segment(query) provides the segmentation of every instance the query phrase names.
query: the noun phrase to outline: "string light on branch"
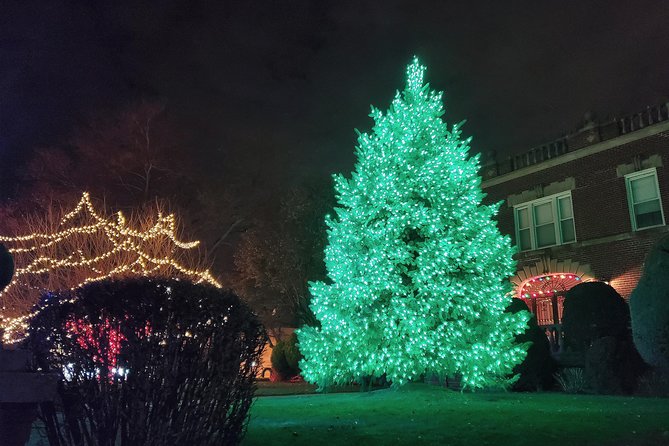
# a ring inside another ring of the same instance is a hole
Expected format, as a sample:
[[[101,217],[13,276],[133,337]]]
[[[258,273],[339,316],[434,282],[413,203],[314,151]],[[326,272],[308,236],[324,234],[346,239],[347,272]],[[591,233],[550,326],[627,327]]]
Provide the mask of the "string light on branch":
[[[34,315],[30,310],[38,300],[41,293],[63,289],[75,289],[86,284],[111,278],[119,278],[135,276],[155,276],[188,280],[198,283],[206,283],[221,288],[220,284],[206,268],[202,267],[200,257],[194,249],[200,245],[198,241],[184,242],[177,237],[177,220],[174,214],[164,214],[158,210],[155,217],[135,216],[129,220],[120,211],[111,219],[96,210],[88,193],[84,192],[76,206],[56,222],[44,220],[37,224],[41,230],[19,236],[0,236],[0,241],[6,245],[14,257],[16,267],[13,280],[0,294],[2,309],[0,313],[0,326],[3,330],[3,342],[10,343],[18,341],[27,327],[27,320]]]

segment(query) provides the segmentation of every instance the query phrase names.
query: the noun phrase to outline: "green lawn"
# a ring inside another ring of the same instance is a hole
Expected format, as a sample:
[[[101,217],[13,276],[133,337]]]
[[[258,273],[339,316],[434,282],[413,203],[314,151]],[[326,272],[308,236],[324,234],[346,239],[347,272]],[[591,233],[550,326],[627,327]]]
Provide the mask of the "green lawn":
[[[529,446],[558,445],[572,446],[591,445],[617,446],[628,445],[669,445],[669,399],[578,395],[555,393],[461,393],[434,386],[415,384],[397,391],[383,390],[366,393],[309,394],[286,396],[266,396],[257,398],[251,410],[251,418],[243,445],[344,445],[348,446],[367,445],[525,445]]]

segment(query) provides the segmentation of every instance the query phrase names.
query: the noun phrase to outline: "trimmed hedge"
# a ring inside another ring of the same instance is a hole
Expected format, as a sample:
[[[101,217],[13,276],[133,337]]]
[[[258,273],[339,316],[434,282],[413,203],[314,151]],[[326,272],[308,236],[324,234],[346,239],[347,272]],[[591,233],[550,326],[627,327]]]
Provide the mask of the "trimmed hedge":
[[[651,250],[645,262],[644,271],[642,276],[630,298],[630,305],[634,343],[644,360],[651,366],[665,370],[665,374],[669,376],[669,237],[663,237]]]
[[[141,279],[93,283],[71,293],[49,294],[43,298],[41,312],[31,321],[29,342],[36,356],[37,366],[43,370],[62,375],[59,385],[60,405],[42,404],[40,410],[46,422],[50,443],[64,445],[155,445],[178,444],[214,445],[239,443],[244,433],[260,356],[266,337],[263,328],[251,310],[234,294],[211,287],[182,281]]]
[[[583,360],[586,391],[602,394],[631,393],[636,389],[638,379],[646,366],[633,345],[630,327],[630,311],[624,299],[610,286],[602,282],[581,283],[568,291],[564,302],[563,327],[566,346],[582,356]]]
[[[623,298],[617,293],[615,289],[603,282],[588,282],[577,285],[569,290],[565,296],[562,325],[565,343],[567,347],[579,352],[585,352],[596,339],[612,336],[618,339],[628,339],[630,335],[629,325],[630,321],[629,309]]]

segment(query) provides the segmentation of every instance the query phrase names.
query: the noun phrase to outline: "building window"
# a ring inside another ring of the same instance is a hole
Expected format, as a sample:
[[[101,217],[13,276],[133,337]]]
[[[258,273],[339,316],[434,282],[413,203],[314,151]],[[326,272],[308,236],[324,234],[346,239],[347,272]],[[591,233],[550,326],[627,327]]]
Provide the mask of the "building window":
[[[569,243],[576,241],[571,193],[569,192],[539,199],[519,205],[514,208],[517,243],[521,251]]]
[[[633,230],[637,230],[664,225],[664,219],[659,190],[656,169],[651,168],[625,176],[629,207]]]

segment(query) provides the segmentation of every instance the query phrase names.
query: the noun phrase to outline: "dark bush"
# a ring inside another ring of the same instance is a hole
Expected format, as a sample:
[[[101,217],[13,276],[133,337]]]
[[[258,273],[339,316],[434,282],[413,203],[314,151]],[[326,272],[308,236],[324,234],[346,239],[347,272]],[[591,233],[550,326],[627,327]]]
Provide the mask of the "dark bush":
[[[300,371],[298,363],[302,357],[297,344],[297,335],[294,333],[287,338],[278,341],[273,350],[271,356],[271,361],[274,372],[278,374],[281,379],[287,379],[299,375]]]
[[[557,370],[557,363],[552,357],[550,351],[550,345],[547,337],[544,331],[537,324],[536,319],[533,315],[528,322],[528,327],[524,333],[516,336],[516,343],[523,343],[530,342],[531,344],[528,349],[527,354],[523,362],[514,367],[513,373],[519,375],[519,379],[512,385],[512,390],[517,391],[526,391],[547,390],[553,387],[554,383],[554,374]],[[528,307],[522,300],[514,298],[506,310],[507,312],[516,313],[520,311],[528,311]]]
[[[43,299],[41,312],[31,321],[29,342],[35,353],[37,364],[41,369],[62,375],[59,385],[60,405],[42,404],[40,409],[52,445],[203,445],[236,444],[242,439],[254,390],[254,382],[265,337],[264,331],[254,314],[234,294],[210,287],[181,281],[142,279],[125,281],[93,283],[71,293],[46,295]]]
[[[665,237],[656,244],[650,252],[645,262],[644,271],[642,276],[630,298],[630,305],[634,343],[644,360],[653,367],[664,369],[669,376],[669,237]]]
[[[586,387],[589,392],[601,394],[631,393],[636,390],[638,380],[646,368],[645,364],[634,347],[631,339],[620,339],[610,336],[596,339],[585,353],[585,363],[584,374]]]
[[[639,382],[637,390],[640,395],[659,397],[669,397],[669,370],[656,368],[650,368],[639,378]]]
[[[569,290],[565,296],[562,325],[566,347],[582,352],[586,352],[594,340],[604,337],[612,336],[618,339],[628,339],[630,335],[630,322],[629,309],[623,298],[611,287],[603,282],[590,282],[580,284]]]
[[[4,245],[0,243],[0,291],[2,290],[11,282],[14,271],[14,262],[12,256]]]
[[[294,376],[299,375],[301,371],[299,367],[299,362],[302,358],[302,356],[298,346],[298,340],[297,336],[294,332],[288,339],[284,348],[284,352],[287,364]]]
[[[565,344],[568,349],[584,356],[584,375],[587,391],[604,394],[621,393],[630,393],[635,390],[637,381],[645,366],[632,342],[629,308],[622,297],[610,286],[602,282],[581,283],[567,292],[564,303],[563,325]]]
[[[617,373],[616,352],[618,345],[618,341],[615,337],[609,336],[594,340],[591,346],[586,352],[585,359],[584,377],[587,390],[594,393],[603,394],[607,394],[620,393],[622,389],[621,381]]]
[[[282,380],[287,378],[290,376],[287,374],[289,368],[287,363],[284,351],[285,342],[282,340],[278,340],[274,346],[270,357],[272,368],[276,380]]]

